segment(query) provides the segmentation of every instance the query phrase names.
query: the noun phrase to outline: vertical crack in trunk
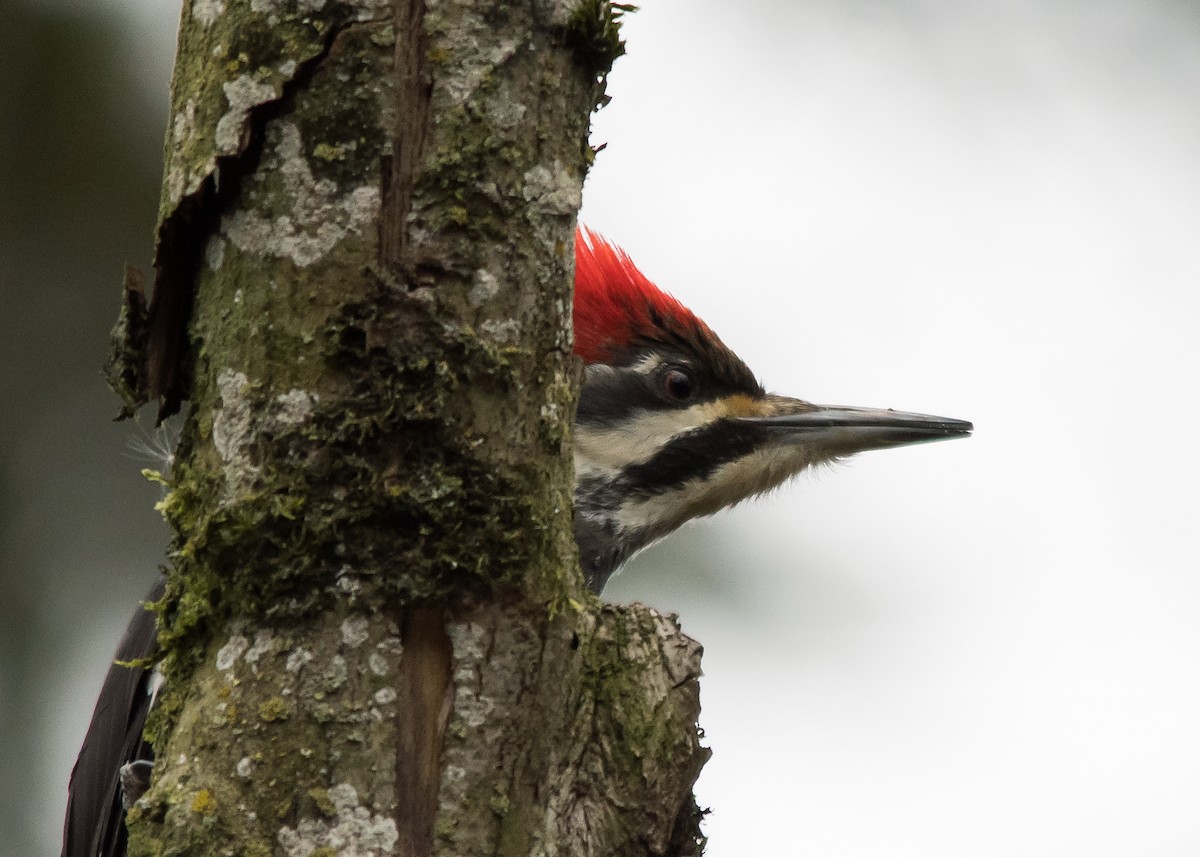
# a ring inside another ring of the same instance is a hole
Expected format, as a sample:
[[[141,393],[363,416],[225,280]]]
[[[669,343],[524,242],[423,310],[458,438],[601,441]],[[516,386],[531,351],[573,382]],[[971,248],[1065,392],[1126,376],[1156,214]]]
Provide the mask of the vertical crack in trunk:
[[[427,857],[431,854],[441,778],[443,740],[453,701],[452,646],[445,627],[446,613],[441,607],[416,607],[403,610],[399,621],[402,645],[397,704],[396,821],[399,834],[396,853],[402,857]],[[381,163],[382,201],[379,224],[379,259],[381,267],[404,280],[408,259],[407,220],[413,204],[415,180],[430,131],[431,85],[425,65],[425,0],[396,0],[394,10],[395,41],[396,121],[391,154]]]
[[[420,607],[403,610],[400,619],[402,650],[398,676],[396,781],[397,803],[395,816],[399,835],[397,850],[398,857],[428,857],[432,851],[434,824],[438,809],[443,739],[452,708],[454,685],[452,679],[452,645],[445,628],[446,614],[442,608]]]
[[[429,131],[431,86],[425,65],[426,40],[424,32],[425,0],[397,0],[395,8],[395,63],[397,94],[396,133],[394,138],[393,155],[384,163],[381,171],[383,179],[379,250],[381,267],[399,274],[405,266],[407,247],[407,218],[412,206],[415,178],[424,153]]]

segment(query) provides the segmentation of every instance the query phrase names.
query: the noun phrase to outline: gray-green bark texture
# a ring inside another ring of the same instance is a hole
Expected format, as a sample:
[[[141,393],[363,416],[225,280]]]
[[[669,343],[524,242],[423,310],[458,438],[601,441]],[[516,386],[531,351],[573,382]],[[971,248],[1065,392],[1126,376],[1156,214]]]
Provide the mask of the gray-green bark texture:
[[[613,5],[595,0],[185,0],[167,136],[153,301],[148,309],[133,275],[111,375],[131,409],[156,398],[164,414],[191,403],[162,511],[175,530],[167,598],[159,605],[168,688],[150,730],[159,753],[152,788],[129,815],[134,855],[330,857],[334,855],[687,855],[702,850],[692,786],[706,755],[697,731],[699,649],[671,619],[646,608],[604,605],[583,587],[571,534],[571,426],[579,372],[570,341],[574,224],[587,165],[589,113],[603,98],[604,75],[621,49]]]

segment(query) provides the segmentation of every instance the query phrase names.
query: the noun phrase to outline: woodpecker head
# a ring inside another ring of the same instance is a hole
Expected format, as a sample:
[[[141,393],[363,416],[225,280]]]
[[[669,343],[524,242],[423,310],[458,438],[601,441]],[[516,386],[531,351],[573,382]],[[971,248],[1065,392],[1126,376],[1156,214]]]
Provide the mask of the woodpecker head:
[[[749,369],[695,314],[647,280],[625,253],[589,231],[577,232],[574,310],[575,350],[586,364],[575,427],[575,533],[587,582],[598,592],[615,569],[634,552],[674,530],[689,519],[710,514],[774,487],[810,466],[867,450],[966,436],[973,430],[970,422],[887,410],[823,406],[766,392]]]

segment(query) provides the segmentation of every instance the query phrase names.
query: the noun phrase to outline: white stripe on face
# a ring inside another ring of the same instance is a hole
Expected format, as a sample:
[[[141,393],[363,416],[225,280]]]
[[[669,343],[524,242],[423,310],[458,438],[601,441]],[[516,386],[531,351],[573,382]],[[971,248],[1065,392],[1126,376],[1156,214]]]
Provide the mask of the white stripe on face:
[[[646,531],[650,539],[660,538],[692,518],[706,516],[777,487],[806,468],[829,461],[831,457],[816,450],[799,445],[770,445],[721,466],[706,480],[695,480],[657,496],[629,500],[617,510],[616,519],[621,529],[627,531]]]
[[[577,424],[575,430],[574,449],[576,481],[588,476],[614,476],[627,466],[648,461],[673,438],[707,424],[725,415],[726,409],[721,401],[711,401],[697,404],[685,409],[653,410],[641,411],[618,426],[593,427]]]

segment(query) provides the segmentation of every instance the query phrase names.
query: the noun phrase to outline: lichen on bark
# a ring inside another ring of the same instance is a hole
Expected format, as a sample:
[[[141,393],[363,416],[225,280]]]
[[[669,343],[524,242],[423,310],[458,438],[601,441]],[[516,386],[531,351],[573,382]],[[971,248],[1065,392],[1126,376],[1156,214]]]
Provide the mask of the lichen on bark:
[[[699,650],[672,621],[642,607],[606,607],[584,589],[571,534],[571,426],[579,375],[569,332],[574,220],[588,163],[587,125],[618,43],[612,4],[542,1],[521,5],[464,0],[193,0],[185,5],[173,93],[153,301],[144,323],[146,360],[141,397],[189,395],[191,404],[163,512],[176,534],[160,632],[169,684],[150,729],[158,754],[153,786],[130,815],[133,854],[606,854],[693,854],[701,847],[691,786],[706,755],[697,738]]]

